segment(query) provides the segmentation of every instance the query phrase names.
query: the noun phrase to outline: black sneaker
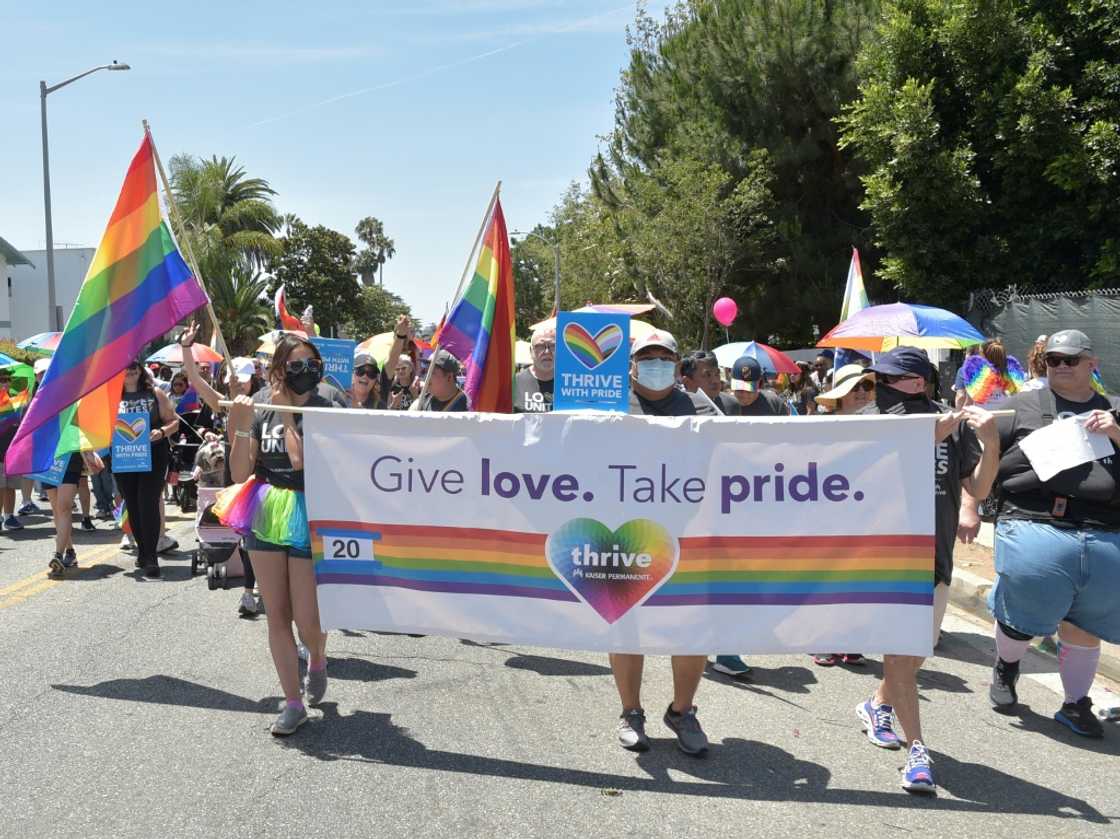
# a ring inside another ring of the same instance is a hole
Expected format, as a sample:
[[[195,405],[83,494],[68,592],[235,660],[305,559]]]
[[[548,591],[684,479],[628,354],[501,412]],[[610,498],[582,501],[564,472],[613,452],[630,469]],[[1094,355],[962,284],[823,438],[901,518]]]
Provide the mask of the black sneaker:
[[[1103,738],[1103,726],[1092,709],[1092,700],[1086,695],[1075,703],[1066,702],[1055,715],[1054,719],[1068,727],[1077,734],[1086,737],[1097,739]]]
[[[48,577],[52,579],[63,579],[66,567],[62,553],[55,552],[48,565]]]
[[[158,562],[154,561],[144,566],[144,576],[153,579],[157,579],[161,577],[161,570]]]
[[[1016,684],[1020,674],[1020,662],[1009,663],[997,657],[992,673],[992,679],[989,694],[990,700],[995,710],[1005,713],[1013,710],[1018,700]]]
[[[649,750],[650,744],[645,731],[645,724],[646,720],[644,712],[640,708],[622,712],[617,728],[617,734],[620,745],[625,749],[636,752],[644,752]]]
[[[81,529],[84,531],[95,531],[96,528],[90,516],[83,516],[81,524]]]
[[[78,566],[78,562],[75,549],[72,547],[68,547],[63,556],[64,565],[68,568],[74,568]]]
[[[677,735],[679,748],[687,754],[698,757],[706,756],[709,746],[708,740],[700,725],[696,715],[697,707],[693,706],[682,713],[673,712],[671,703],[663,718],[665,724]]]

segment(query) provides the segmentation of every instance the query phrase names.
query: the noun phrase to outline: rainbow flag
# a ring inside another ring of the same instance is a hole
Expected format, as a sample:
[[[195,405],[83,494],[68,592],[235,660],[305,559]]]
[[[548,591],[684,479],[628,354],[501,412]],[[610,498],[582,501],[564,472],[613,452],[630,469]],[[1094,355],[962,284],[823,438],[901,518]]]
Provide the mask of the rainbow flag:
[[[195,388],[191,386],[183,393],[175,407],[176,413],[180,415],[201,410],[201,403],[200,398]]]
[[[11,394],[6,390],[0,393],[0,435],[18,424],[29,401],[29,391],[25,390],[15,394]]]
[[[858,250],[853,247],[852,253],[840,315],[840,322],[846,320],[857,312],[869,307],[869,302],[864,284]]]
[[[474,274],[460,298],[456,302],[438,334],[439,345],[467,364],[466,390],[472,411],[512,413],[514,368],[515,320],[513,277],[507,230],[500,202],[496,199],[493,212],[485,231]]]
[[[206,303],[206,295],[182,258],[163,216],[157,191],[153,144],[147,133],[129,167],[122,189],[49,367],[4,461],[11,475],[47,471],[56,456],[90,446],[96,449],[108,444],[120,394],[120,374],[144,346]]]

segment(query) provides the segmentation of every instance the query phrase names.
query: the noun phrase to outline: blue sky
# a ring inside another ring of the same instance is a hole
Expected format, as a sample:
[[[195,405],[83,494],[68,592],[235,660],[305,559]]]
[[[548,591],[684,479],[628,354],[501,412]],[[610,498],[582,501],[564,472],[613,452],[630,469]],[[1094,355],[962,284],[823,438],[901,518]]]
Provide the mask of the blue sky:
[[[382,0],[308,3],[289,0],[175,3],[144,2],[17,4],[0,3],[0,30],[6,33],[0,80],[0,113],[5,117],[0,235],[24,250],[44,247],[38,81],[55,82],[95,65],[117,60],[133,65],[129,73],[97,73],[48,97],[55,243],[97,244],[147,117],[164,161],[176,153],[235,155],[251,174],[271,181],[280,210],[349,234],[361,216],[378,215],[397,244],[397,256],[386,266],[385,287],[401,295],[425,321],[437,319],[456,285],[491,190],[498,179],[503,180],[503,204],[511,231],[543,221],[569,182],[586,178],[586,167],[612,123],[614,89],[627,58],[624,29],[634,18],[634,0]],[[666,3],[650,2],[646,7],[658,15]]]

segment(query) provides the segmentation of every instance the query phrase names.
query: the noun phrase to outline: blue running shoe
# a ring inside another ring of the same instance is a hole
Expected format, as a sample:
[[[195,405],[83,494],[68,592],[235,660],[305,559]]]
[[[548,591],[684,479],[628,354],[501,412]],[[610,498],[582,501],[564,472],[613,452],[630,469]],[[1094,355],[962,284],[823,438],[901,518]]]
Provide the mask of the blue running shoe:
[[[739,677],[747,675],[751,672],[751,668],[744,662],[740,656],[728,655],[717,656],[715,662],[711,668],[715,671],[731,677]]]
[[[34,514],[37,515],[43,512],[37,505],[32,502],[28,502],[20,507],[16,514],[20,516],[26,516]]]
[[[893,712],[893,707],[887,704],[876,705],[871,699],[856,706],[856,713],[861,721],[871,743],[881,748],[896,750],[901,748],[901,741],[892,728]]]
[[[3,524],[3,530],[13,531],[22,530],[24,527],[14,515],[4,519]]]
[[[901,782],[902,789],[912,793],[935,794],[936,790],[928,750],[921,741],[916,740],[911,743]]]

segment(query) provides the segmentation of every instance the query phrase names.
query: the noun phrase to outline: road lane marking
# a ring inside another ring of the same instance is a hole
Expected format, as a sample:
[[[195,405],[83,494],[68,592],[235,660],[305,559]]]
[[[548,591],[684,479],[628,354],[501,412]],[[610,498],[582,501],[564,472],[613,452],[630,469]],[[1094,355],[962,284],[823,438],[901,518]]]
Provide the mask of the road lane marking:
[[[44,579],[46,571],[43,571],[0,589],[0,610],[23,602],[34,596],[67,581],[64,579]],[[76,573],[80,574],[90,567],[84,563],[97,563],[114,557],[120,553],[119,547],[115,545],[107,545],[89,552],[80,558],[81,565]]]

